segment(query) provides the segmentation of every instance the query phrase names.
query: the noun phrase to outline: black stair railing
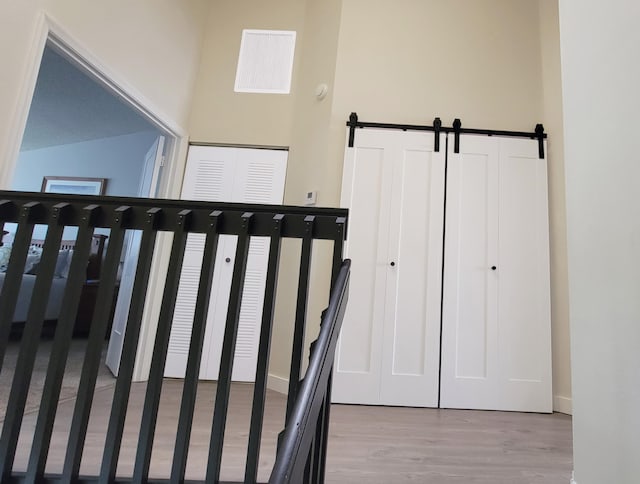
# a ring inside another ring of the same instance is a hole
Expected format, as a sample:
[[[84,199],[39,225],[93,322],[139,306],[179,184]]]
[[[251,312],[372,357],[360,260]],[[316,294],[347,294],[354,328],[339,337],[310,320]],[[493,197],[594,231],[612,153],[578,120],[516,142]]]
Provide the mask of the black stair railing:
[[[249,247],[252,236],[270,238],[260,334],[244,482],[256,484],[258,469],[278,275],[282,260],[290,254],[282,254],[282,239],[300,240],[298,288],[295,295],[294,333],[286,423],[269,483],[323,483],[326,456],[332,365],[346,299],[349,263],[342,258],[347,219],[347,210],[278,206],[213,203],[190,201],[86,196],[0,191],[0,224],[14,233],[0,297],[0,371],[13,371],[11,387],[0,390],[9,393],[0,439],[0,482],[151,482],[149,472],[167,353],[188,234],[205,234],[204,249],[170,475],[159,481],[184,482],[201,357],[219,235],[236,235],[237,244],[211,429],[205,482],[219,483],[235,348]],[[127,233],[136,229],[142,233],[123,345],[100,468],[87,477],[79,474],[105,334],[110,325],[119,264]],[[102,256],[100,278],[61,473],[45,475],[62,382],[87,269],[92,257],[92,241],[96,231],[108,233],[106,253]],[[149,282],[158,233],[172,233],[169,263],[163,271],[162,296],[132,475],[116,475]],[[58,315],[26,472],[15,472],[14,465],[28,394],[54,276],[60,245],[68,227],[74,228],[75,245]],[[314,240],[333,241],[332,284],[329,307],[323,314],[319,335],[311,350],[309,367],[303,375],[302,362]],[[3,367],[27,259],[36,226],[41,233],[44,225],[47,229],[14,369]]]
[[[315,483],[324,482],[324,475],[330,402],[330,384],[336,346],[347,302],[350,261],[345,260],[338,274],[332,289],[328,307],[323,313],[320,332],[318,338],[312,345],[309,365],[287,422],[269,483],[274,484],[289,483],[293,484],[306,482]]]

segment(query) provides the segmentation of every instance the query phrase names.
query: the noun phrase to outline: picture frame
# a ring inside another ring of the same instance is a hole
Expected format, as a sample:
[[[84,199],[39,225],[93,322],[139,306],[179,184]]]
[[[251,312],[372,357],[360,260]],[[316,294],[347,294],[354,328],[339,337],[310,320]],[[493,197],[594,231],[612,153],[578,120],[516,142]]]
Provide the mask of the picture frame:
[[[59,193],[85,195],[104,195],[106,187],[107,178],[76,177],[66,176],[44,176],[41,189],[41,192],[54,193]]]

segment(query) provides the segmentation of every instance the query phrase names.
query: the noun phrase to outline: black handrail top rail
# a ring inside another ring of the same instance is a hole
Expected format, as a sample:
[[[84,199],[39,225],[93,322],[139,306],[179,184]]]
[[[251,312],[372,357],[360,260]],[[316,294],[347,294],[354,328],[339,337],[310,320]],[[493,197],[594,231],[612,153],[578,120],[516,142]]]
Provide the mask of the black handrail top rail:
[[[346,224],[348,209],[255,204],[245,204],[186,200],[128,197],[77,195],[0,190],[0,218],[4,222],[18,222],[23,205],[34,203],[41,205],[44,211],[32,206],[30,217],[31,222],[37,224],[49,224],[48,214],[54,206],[72,205],[64,215],[63,225],[76,226],[81,225],[84,214],[79,208],[99,208],[93,211],[91,226],[108,228],[118,225],[132,229],[143,229],[148,222],[148,211],[161,211],[161,216],[154,217],[154,228],[160,231],[175,231],[180,226],[182,214],[188,214],[189,220],[187,231],[202,233],[207,232],[210,226],[210,216],[216,211],[220,212],[217,231],[222,234],[237,234],[240,228],[245,222],[246,214],[252,214],[252,220],[248,234],[259,236],[269,236],[271,232],[273,215],[286,215],[282,233],[283,237],[300,237],[305,229],[310,216],[314,222],[314,237],[332,239],[334,231],[329,227],[334,227],[337,222]],[[120,221],[121,216],[126,218],[125,222]]]

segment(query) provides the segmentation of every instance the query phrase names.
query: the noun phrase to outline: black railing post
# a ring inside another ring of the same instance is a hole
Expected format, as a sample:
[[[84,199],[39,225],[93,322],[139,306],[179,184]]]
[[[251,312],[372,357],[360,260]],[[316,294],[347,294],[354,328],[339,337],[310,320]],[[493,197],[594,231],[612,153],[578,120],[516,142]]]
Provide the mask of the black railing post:
[[[211,435],[206,476],[206,482],[219,483],[223,447],[233,366],[245,277],[250,243],[251,225],[253,213],[245,213],[242,217],[243,224],[237,240],[236,253],[230,292],[228,309],[222,348]]]
[[[147,482],[150,466],[151,456],[159,406],[171,328],[188,234],[193,213],[189,210],[183,210],[178,215],[178,228],[174,234],[162,301],[158,321],[152,359],[144,404],[132,482],[137,483]]]
[[[345,217],[337,217],[335,223],[335,228],[333,254],[332,264],[331,287],[333,288],[338,276],[343,260],[344,241],[346,237],[345,233],[347,220]]]
[[[14,239],[10,258],[0,296],[0,372],[2,368],[12,324],[12,320],[17,301],[29,245],[33,233],[35,212],[42,210],[42,206],[36,202],[28,202],[19,209],[18,227]],[[1,207],[6,208],[8,213],[11,208],[5,201]]]
[[[79,304],[83,284],[86,279],[86,269],[91,247],[95,221],[101,209],[98,205],[89,205],[83,209],[82,222],[78,233],[62,302],[61,311],[56,328],[55,336],[51,353],[36,426],[26,478],[26,482],[35,483],[42,479],[44,474],[57,406],[64,375],[64,372]]]
[[[113,300],[118,269],[125,236],[125,228],[131,219],[133,210],[131,206],[120,206],[113,211],[114,215],[113,225],[110,230],[109,241],[103,267],[85,353],[69,435],[62,476],[62,482],[69,483],[76,481],[78,477],[90,413],[105,335],[110,317],[110,308]]]
[[[300,262],[295,322],[292,349],[292,354],[289,378],[287,406],[285,422],[288,422],[298,393],[301,375],[301,371],[304,348],[305,330],[308,299],[313,236],[315,217],[308,215],[305,219],[305,233],[302,239],[302,246]]]
[[[49,295],[57,259],[58,250],[64,227],[65,217],[71,209],[70,205],[63,203],[54,206],[50,213],[49,224],[33,290],[33,294],[37,294],[38,298],[32,298],[29,307],[8,402],[0,440],[0,478],[5,479],[11,471],[16,453],[16,448],[23,419],[23,414],[27,398]],[[29,213],[35,206],[24,209],[25,220],[29,218]],[[23,254],[20,252],[20,263],[24,266]]]
[[[131,299],[131,303],[128,314],[118,373],[112,404],[99,480],[99,484],[110,484],[114,481],[120,451],[130,391],[136,353],[146,296],[148,283],[157,231],[156,225],[162,216],[162,210],[158,208],[152,208],[147,211],[134,280]]]
[[[260,447],[262,432],[270,353],[275,305],[275,301],[281,246],[284,215],[278,213],[273,220],[273,228],[270,240],[270,244],[265,285],[264,303],[260,331],[260,337],[251,418],[244,483],[249,484],[254,484],[257,479]]]
[[[209,215],[210,221],[209,228],[205,241],[191,334],[181,401],[171,474],[171,482],[182,482],[185,476],[192,424],[204,341],[216,256],[219,240],[219,227],[224,217],[223,211],[214,211]]]

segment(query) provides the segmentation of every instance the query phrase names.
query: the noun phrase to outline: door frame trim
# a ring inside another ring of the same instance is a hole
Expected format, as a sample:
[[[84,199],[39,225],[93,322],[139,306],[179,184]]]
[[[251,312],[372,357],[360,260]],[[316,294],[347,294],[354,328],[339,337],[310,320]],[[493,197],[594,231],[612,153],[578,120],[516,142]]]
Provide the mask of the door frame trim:
[[[166,163],[164,172],[158,182],[158,196],[164,198],[178,198],[181,185],[180,181],[184,168],[188,146],[188,135],[186,131],[126,80],[126,76],[108,66],[65,29],[50,13],[40,10],[37,15],[28,57],[16,103],[9,140],[4,150],[4,157],[7,161],[0,170],[0,186],[7,187],[13,177],[35,89],[44,50],[48,43],[53,46],[68,59],[144,117],[165,136]],[[169,249],[166,238],[159,237],[157,252],[158,257],[152,266],[151,279],[148,290],[133,378],[137,381],[146,379],[150,368],[151,354],[147,349],[152,347],[155,330],[151,323],[163,294],[157,282],[161,274],[161,268],[169,260]]]

